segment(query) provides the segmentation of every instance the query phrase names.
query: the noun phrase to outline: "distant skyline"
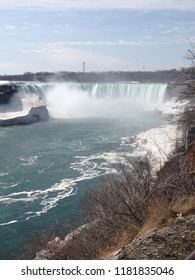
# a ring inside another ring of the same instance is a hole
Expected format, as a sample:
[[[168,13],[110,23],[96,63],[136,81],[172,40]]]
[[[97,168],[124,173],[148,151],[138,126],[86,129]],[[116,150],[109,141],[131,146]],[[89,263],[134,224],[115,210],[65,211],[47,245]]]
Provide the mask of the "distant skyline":
[[[83,62],[85,62],[85,71],[153,71],[158,70],[179,69],[187,64],[184,58],[190,46],[189,41],[195,42],[195,0],[174,0],[170,1],[154,0],[100,0],[96,1],[88,0],[1,0],[0,5],[0,75],[9,74],[21,74],[25,72],[33,72],[46,71],[50,72],[67,71],[83,71]]]

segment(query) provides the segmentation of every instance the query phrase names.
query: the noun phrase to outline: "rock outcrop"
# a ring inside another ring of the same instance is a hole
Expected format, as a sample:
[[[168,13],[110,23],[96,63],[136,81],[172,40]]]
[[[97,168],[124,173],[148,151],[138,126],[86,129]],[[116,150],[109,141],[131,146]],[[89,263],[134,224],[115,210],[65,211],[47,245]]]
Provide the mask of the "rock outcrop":
[[[17,92],[17,88],[14,84],[14,83],[7,81],[0,81],[0,105],[5,105],[9,104],[9,103],[11,99]]]
[[[111,255],[110,255],[109,259],[125,260],[129,259],[134,260],[140,260],[138,259],[147,260],[160,260],[167,259],[165,260],[177,259],[185,259],[195,248],[195,214],[189,218],[185,219],[180,217],[176,218],[175,222],[172,226],[168,226],[163,229],[159,231],[155,231],[144,237],[140,237],[136,238],[133,242]]]

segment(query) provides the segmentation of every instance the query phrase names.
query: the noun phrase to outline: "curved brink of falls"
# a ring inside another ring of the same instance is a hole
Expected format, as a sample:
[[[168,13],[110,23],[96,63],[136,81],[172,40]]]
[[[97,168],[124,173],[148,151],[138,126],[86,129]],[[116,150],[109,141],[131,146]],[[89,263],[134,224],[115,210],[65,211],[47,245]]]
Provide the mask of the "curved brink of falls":
[[[39,95],[46,100],[50,115],[55,118],[70,118],[109,117],[114,118],[131,116],[134,111],[152,111],[157,109],[164,102],[166,98],[167,84],[157,83],[149,84],[151,83],[82,83],[84,84],[76,83],[59,83],[37,84],[29,84],[21,84],[21,91],[32,93]]]

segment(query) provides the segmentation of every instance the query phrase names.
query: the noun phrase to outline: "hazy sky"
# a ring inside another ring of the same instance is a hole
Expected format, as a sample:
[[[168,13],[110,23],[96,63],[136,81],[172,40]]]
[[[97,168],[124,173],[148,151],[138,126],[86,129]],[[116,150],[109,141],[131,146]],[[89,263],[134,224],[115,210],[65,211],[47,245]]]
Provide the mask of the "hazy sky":
[[[86,71],[118,71],[157,70],[179,68],[186,65],[184,58],[190,46],[189,41],[195,41],[195,0],[190,0],[0,0],[0,74],[17,74],[26,72],[51,71],[82,71],[82,63],[86,62]]]

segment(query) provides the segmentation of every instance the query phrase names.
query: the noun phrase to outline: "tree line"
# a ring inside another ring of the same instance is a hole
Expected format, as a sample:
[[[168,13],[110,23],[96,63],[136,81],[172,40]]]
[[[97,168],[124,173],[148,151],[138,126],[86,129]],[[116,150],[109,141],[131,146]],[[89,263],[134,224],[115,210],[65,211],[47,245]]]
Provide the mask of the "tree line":
[[[64,81],[68,82],[72,81],[79,82],[129,82],[133,81],[146,82],[162,82],[177,81],[183,73],[183,69],[182,71],[175,69],[170,70],[154,71],[137,71],[133,72],[127,71],[119,71],[97,72],[69,72],[65,71],[55,72],[35,72],[37,73],[30,72],[26,72],[22,74],[10,75],[1,75],[0,80],[19,81],[37,81],[44,82],[51,81],[64,82]]]

